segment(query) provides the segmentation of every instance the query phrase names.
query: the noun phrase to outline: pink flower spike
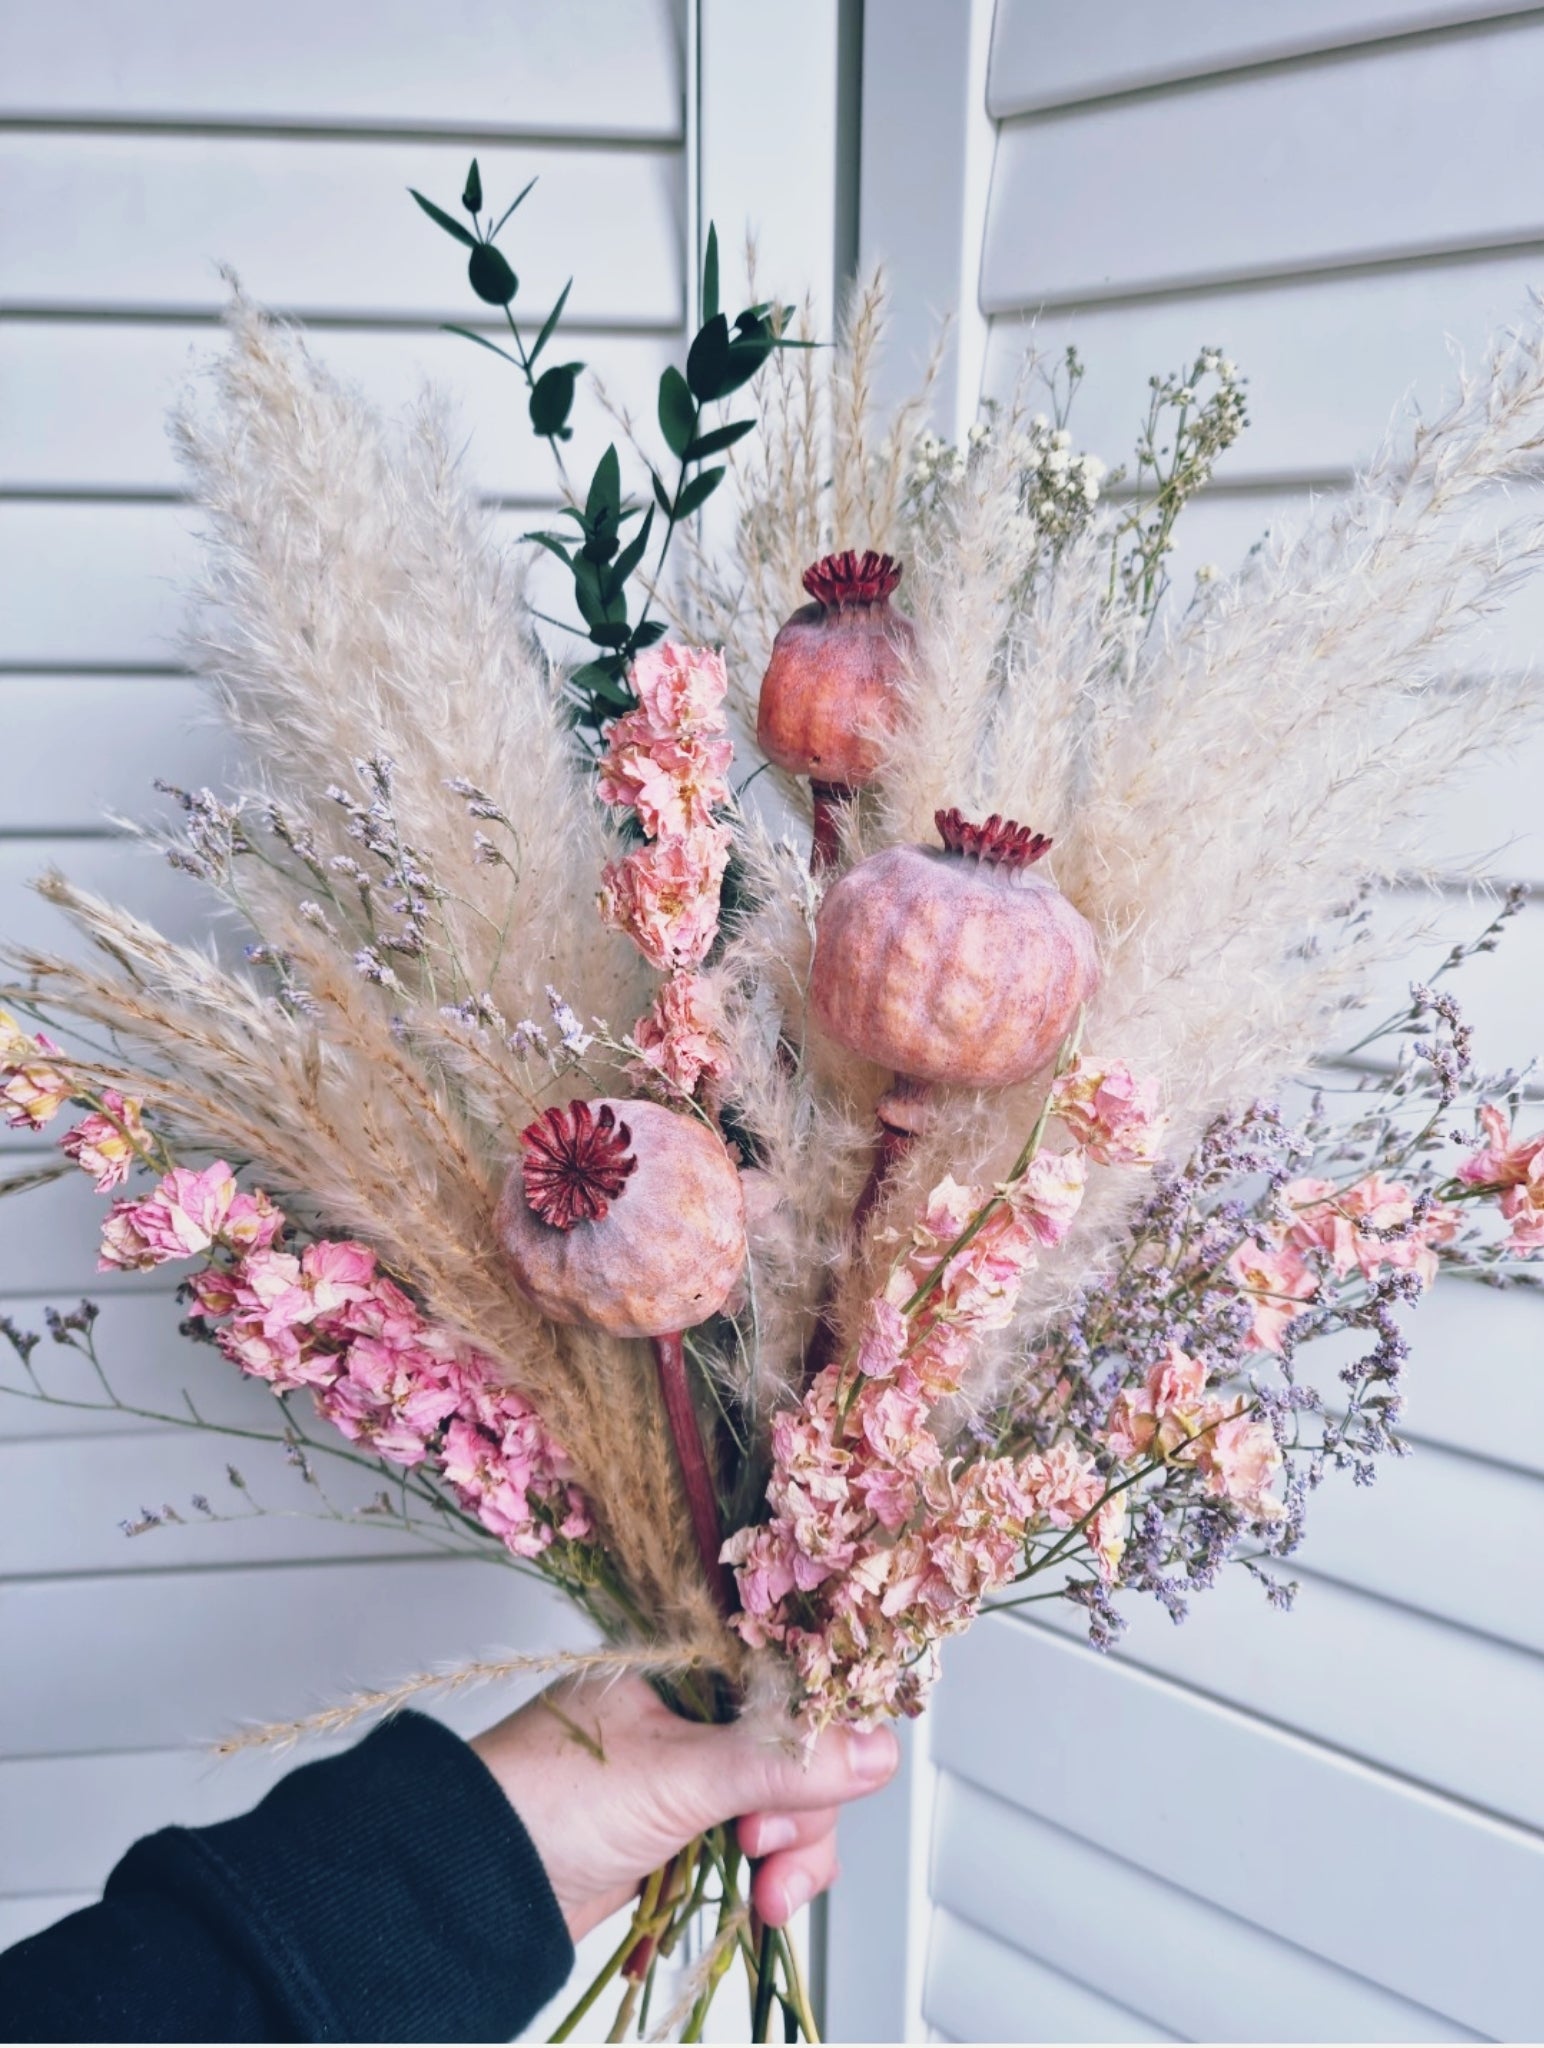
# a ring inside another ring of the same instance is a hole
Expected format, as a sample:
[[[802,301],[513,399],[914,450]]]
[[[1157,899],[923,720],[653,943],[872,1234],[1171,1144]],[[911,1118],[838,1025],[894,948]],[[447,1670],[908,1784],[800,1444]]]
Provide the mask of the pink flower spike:
[[[691,1098],[701,1082],[719,1083],[728,1078],[730,1065],[725,1038],[726,1020],[713,983],[701,974],[679,973],[664,982],[650,1011],[635,1024],[632,1035],[641,1055],[631,1071],[651,1080],[662,1080],[669,1091]]]
[[[1153,1166],[1169,1118],[1158,1109],[1157,1083],[1137,1080],[1123,1061],[1100,1066],[1079,1055],[1051,1087],[1050,1107],[1076,1142],[1099,1164]]]
[[[148,1152],[149,1139],[142,1120],[142,1103],[111,1089],[102,1094],[103,1111],[91,1113],[64,1135],[60,1145],[65,1154],[91,1176],[96,1192],[108,1193],[124,1183],[135,1160]]]

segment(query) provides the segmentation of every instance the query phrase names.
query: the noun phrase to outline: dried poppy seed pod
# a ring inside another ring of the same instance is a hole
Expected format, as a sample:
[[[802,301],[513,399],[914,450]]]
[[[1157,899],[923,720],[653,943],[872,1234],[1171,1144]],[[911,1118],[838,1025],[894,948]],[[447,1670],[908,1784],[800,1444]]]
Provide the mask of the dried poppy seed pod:
[[[810,995],[813,1012],[830,1037],[914,1083],[986,1088],[1023,1082],[1048,1065],[1099,981],[1099,966],[1092,928],[1051,882],[1032,870],[1052,842],[996,815],[975,826],[953,810],[936,814],[944,848],[894,846],[860,863],[827,892],[818,915]]]
[[[575,1102],[548,1110],[521,1133],[522,1159],[505,1178],[495,1228],[522,1293],[553,1320],[601,1329],[618,1338],[652,1338],[660,1387],[702,1568],[724,1614],[734,1611],[734,1588],[720,1557],[722,1535],[716,1486],[695,1412],[681,1333],[717,1312],[732,1293],[746,1260],[744,1205],[738,1173],[718,1135],[702,1123],[645,1100]]]
[[[777,634],[759,696],[757,737],[766,757],[787,772],[811,778],[816,816],[812,867],[829,868],[835,856],[841,807],[872,778],[879,764],[881,737],[893,722],[898,681],[915,643],[912,625],[888,603],[903,571],[893,558],[870,550],[860,556],[852,551],[828,556],[805,571],[802,581],[812,601],[789,617]]]
[[[506,1179],[496,1218],[497,1233],[522,1293],[554,1321],[588,1325],[618,1337],[655,1337],[692,1327],[719,1311],[740,1276],[746,1253],[743,1201],[737,1171],[718,1135],[695,1118],[641,1100],[582,1102],[547,1111],[521,1134],[523,1157]]]

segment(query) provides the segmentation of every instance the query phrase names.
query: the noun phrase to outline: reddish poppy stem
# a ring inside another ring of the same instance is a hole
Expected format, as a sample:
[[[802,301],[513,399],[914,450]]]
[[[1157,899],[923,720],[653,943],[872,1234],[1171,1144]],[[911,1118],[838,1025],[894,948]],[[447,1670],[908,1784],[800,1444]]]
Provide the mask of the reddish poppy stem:
[[[705,1451],[690,1390],[682,1332],[659,1335],[653,1342],[666,1414],[681,1473],[699,1556],[707,1579],[725,1616],[734,1612],[737,1603],[730,1573],[720,1559],[722,1537],[715,1484]]]
[[[839,855],[841,822],[856,793],[847,783],[812,780],[811,787],[813,802],[813,837],[811,853],[811,874],[818,876],[827,874],[836,864]]]

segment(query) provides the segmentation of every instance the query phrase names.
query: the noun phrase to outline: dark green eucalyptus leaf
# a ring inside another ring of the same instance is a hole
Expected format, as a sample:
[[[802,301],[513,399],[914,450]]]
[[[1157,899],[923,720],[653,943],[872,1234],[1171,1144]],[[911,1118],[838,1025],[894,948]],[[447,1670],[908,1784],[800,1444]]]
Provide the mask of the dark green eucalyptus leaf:
[[[601,586],[601,571],[599,566],[582,553],[573,558],[571,563],[576,604],[587,627],[606,621],[609,608]]]
[[[602,568],[616,555],[620,542],[616,531],[608,521],[588,536],[580,552],[583,560]]]
[[[632,541],[618,556],[607,578],[608,593],[614,596],[618,594],[640,563],[648,545],[655,508],[651,506],[639,531]]]
[[[679,458],[683,457],[696,432],[698,412],[686,380],[674,365],[668,365],[661,375],[658,400],[658,417],[662,433],[671,452]]]
[[[477,159],[474,157],[471,162],[462,198],[463,207],[475,217],[481,211],[483,203],[482,187]]]
[[[501,252],[490,243],[480,243],[473,250],[468,263],[468,276],[473,289],[481,299],[490,304],[506,306],[515,298],[518,288],[517,277]]]
[[[582,364],[573,363],[552,366],[539,377],[530,395],[529,410],[532,427],[537,435],[549,437],[560,433],[566,426],[575,396],[575,377]]]
[[[614,659],[586,662],[566,679],[572,690],[620,709],[629,708],[634,701],[633,694],[623,686],[621,666]]]
[[[668,519],[673,518],[672,500],[666,487],[657,473],[651,470],[651,478],[656,501]]]
[[[665,623],[660,621],[646,621],[638,625],[633,637],[633,644],[636,649],[643,649],[656,643],[665,637],[668,629]]]
[[[726,472],[720,467],[702,472],[684,485],[677,498],[674,510],[675,520],[680,521],[692,516],[718,486]]]
[[[596,645],[621,648],[632,637],[628,622],[624,618],[618,621],[599,621],[591,626],[588,637]]]
[[[441,330],[466,339],[486,348],[499,355],[517,368],[521,368],[518,358],[485,336],[475,331],[460,326],[444,323]]]
[[[773,345],[770,341],[742,340],[730,344],[727,354],[727,361],[720,379],[720,396],[728,396],[752,380],[771,354]]]
[[[744,420],[729,423],[693,440],[682,453],[686,461],[698,461],[727,449],[755,429],[756,420]]]
[[[506,209],[490,232],[489,240],[496,238],[507,221],[533,188],[539,178],[533,176]]]
[[[704,323],[688,352],[686,376],[692,395],[702,404],[721,397],[720,381],[728,365],[730,344],[728,322],[721,312]]]
[[[599,461],[592,478],[585,509],[587,527],[592,531],[604,520],[614,528],[618,521],[621,505],[620,467],[615,444],[610,444]]]
[[[708,226],[704,257],[702,283],[702,316],[705,321],[713,319],[719,313],[719,255],[716,227],[711,221]]]
[[[573,282],[571,277],[564,287],[541,329],[528,355],[528,362],[533,368],[542,351],[555,330],[565,307]],[[584,367],[580,363],[575,369]]]
[[[474,250],[478,245],[475,236],[459,222],[439,208],[414,188],[408,188],[416,203],[433,221],[460,243]]]
[[[561,538],[546,532],[531,532],[521,536],[524,541],[541,546],[554,555],[567,566],[571,566],[571,557]]]

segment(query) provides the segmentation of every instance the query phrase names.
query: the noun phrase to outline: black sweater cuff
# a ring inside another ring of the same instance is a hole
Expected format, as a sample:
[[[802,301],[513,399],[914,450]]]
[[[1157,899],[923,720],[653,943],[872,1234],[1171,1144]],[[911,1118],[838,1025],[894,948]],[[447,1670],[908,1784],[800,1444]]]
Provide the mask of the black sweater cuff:
[[[287,1776],[246,1816],[198,1830],[167,1829],[136,1844],[112,1873],[107,1900],[140,1893],[171,1894],[241,1952],[289,2038],[316,2040],[508,2040],[562,1985],[573,1965],[573,1946],[535,1847],[491,1774],[467,1744],[430,1718],[403,1711],[349,1752],[304,1766]]]

